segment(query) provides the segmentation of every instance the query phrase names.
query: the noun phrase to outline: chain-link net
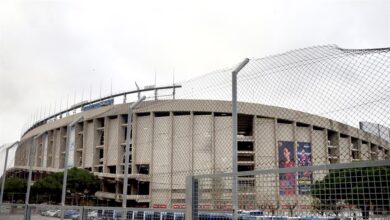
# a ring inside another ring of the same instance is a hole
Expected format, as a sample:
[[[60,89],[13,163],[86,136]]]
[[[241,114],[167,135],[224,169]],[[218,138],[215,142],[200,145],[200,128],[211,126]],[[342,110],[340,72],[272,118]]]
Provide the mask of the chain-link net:
[[[364,50],[347,50],[331,46],[323,46],[292,51],[275,56],[251,60],[238,75],[237,169],[248,173],[238,176],[238,208],[242,210],[259,209],[264,215],[297,217],[308,216],[337,216],[365,218],[369,216],[381,217],[390,216],[388,172],[389,163],[385,163],[380,167],[372,167],[368,165],[358,169],[354,169],[355,164],[371,160],[389,160],[390,156],[389,133],[390,49]],[[198,206],[199,210],[205,212],[232,213],[234,202],[232,195],[232,175],[220,177],[217,175],[205,178],[195,178],[199,181]],[[231,121],[226,123],[225,145],[215,146],[216,164],[220,163],[224,157],[228,157],[227,167],[231,168]],[[349,164],[351,169],[336,169],[331,172],[325,167],[312,171],[311,166]],[[222,91],[230,92],[231,69],[220,79],[224,87],[217,87]],[[219,96],[222,92],[214,94],[212,88],[201,95],[211,98],[225,99]],[[301,171],[283,172],[280,170],[299,167]],[[256,174],[254,170],[268,170],[268,173]],[[226,120],[232,120],[229,114],[224,116]],[[204,81],[211,80],[213,76],[208,76]],[[223,148],[223,152],[217,152],[219,147]],[[230,96],[226,96],[225,100],[230,100]],[[214,121],[218,120],[216,115]]]
[[[316,166],[374,160],[388,160],[390,155],[389,141],[390,49],[360,50],[347,50],[332,46],[321,46],[292,51],[269,57],[251,60],[238,74],[237,168],[239,172],[261,170]],[[148,92],[148,99],[132,110],[133,114],[130,128],[128,120],[129,104],[117,104],[69,115],[38,127],[24,135],[15,160],[16,168],[25,168],[32,137],[43,134],[37,138],[37,152],[34,169],[46,172],[61,171],[65,161],[64,155],[67,137],[73,140],[72,165],[89,170],[101,179],[101,189],[94,194],[98,200],[103,200],[107,205],[118,206],[122,200],[125,160],[126,134],[131,131],[127,207],[144,207],[182,209],[186,207],[187,176],[232,172],[233,143],[232,126],[232,72],[235,66],[221,70],[184,82],[173,92]],[[278,214],[299,216],[312,213],[314,201],[322,200],[312,195],[312,185],[325,180],[330,173],[325,169],[318,171],[285,173],[271,172],[267,174],[240,176],[238,180],[238,202],[240,210],[258,209],[270,215]],[[207,183],[208,198],[201,202],[200,207],[211,207],[215,211],[232,210],[231,180],[214,178]],[[85,117],[73,128],[74,138],[66,134],[66,127],[80,115]],[[283,202],[291,200],[295,212],[289,212]],[[342,199],[336,202],[355,208],[359,206]],[[124,101],[134,102],[138,97],[129,95]],[[369,211],[375,211],[372,204]],[[390,208],[383,204],[382,209]]]
[[[382,161],[366,161],[351,163],[325,165],[303,166],[275,169],[265,169],[253,171],[239,172],[238,177],[238,198],[239,216],[243,217],[264,216],[286,219],[294,218],[317,219],[330,219],[351,217],[355,219],[387,219],[390,214],[389,209],[390,193],[390,161],[384,160]],[[198,219],[216,216],[220,219],[232,219],[232,192],[233,174],[228,174],[196,175],[193,180],[194,202],[191,204],[193,208],[193,218]]]

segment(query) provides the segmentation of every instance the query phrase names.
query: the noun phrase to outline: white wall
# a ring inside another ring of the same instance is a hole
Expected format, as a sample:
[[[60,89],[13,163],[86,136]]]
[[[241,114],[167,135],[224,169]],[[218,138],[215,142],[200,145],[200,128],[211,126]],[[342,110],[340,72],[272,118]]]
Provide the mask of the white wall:
[[[116,118],[108,119],[108,134],[105,136],[108,137],[108,143],[107,150],[105,153],[107,159],[106,164],[106,166],[116,166],[118,162],[119,158],[120,143],[119,138],[119,120],[116,116]]]
[[[194,115],[193,124],[193,175],[200,174],[205,174],[213,172],[214,166],[214,162],[212,136],[214,135],[213,126],[213,119],[212,115]]]
[[[135,164],[150,164],[151,162],[152,157],[153,133],[153,118],[149,117],[151,116],[149,115],[145,116],[137,116],[136,119],[136,123],[135,134],[136,132],[135,140],[135,144],[134,148],[135,152],[135,159],[134,157]]]
[[[232,133],[231,129],[232,121],[232,116],[219,116],[214,118],[215,122],[215,173],[228,172],[232,172]]]
[[[191,175],[192,171],[192,123],[190,115],[184,115],[182,116],[174,116],[173,119],[173,162],[172,160],[173,165],[172,176],[173,180],[172,185],[173,189],[185,189],[185,180],[186,176]]]
[[[84,167],[92,167],[93,165],[93,158],[94,148],[94,135],[95,131],[94,130],[94,126],[93,122],[87,122],[87,124],[83,127],[85,127],[84,134],[86,137],[85,147],[84,152],[85,156]]]
[[[171,131],[172,127],[171,122],[171,117],[167,116],[168,117],[154,117],[153,152],[153,160],[151,172],[152,176],[152,187],[151,204],[165,204],[170,208],[171,182],[171,164],[172,160],[171,155],[172,148]]]

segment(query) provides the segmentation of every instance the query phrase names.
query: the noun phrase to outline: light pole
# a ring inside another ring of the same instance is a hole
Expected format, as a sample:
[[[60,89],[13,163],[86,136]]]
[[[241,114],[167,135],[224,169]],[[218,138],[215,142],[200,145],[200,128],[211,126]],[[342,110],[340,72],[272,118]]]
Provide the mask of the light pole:
[[[129,157],[131,140],[132,124],[132,118],[133,110],[139,106],[146,98],[147,97],[143,96],[135,102],[130,105],[128,110],[127,125],[126,141],[125,150],[125,162],[124,169],[123,184],[122,205],[123,211],[122,218],[126,219],[125,210],[127,206],[127,197],[128,175]]]
[[[237,220],[238,218],[237,213],[238,209],[237,188],[237,120],[238,122],[237,115],[237,76],[241,69],[245,67],[249,61],[248,57],[245,60],[240,63],[238,67],[232,72],[232,127],[232,139],[233,143],[232,144],[233,149],[232,158],[233,173],[232,184],[232,200],[233,216],[233,220]]]
[[[10,149],[16,145],[20,144],[19,143],[18,141],[14,143],[13,144],[6,148],[6,153],[5,158],[3,171],[3,175],[0,196],[0,206],[3,202],[3,199],[4,191],[6,176],[6,172],[8,156],[9,149]]]
[[[35,155],[36,146],[35,148],[36,143],[36,139],[38,138],[46,132],[42,132],[34,137],[33,140],[32,145],[30,148],[29,153],[29,157],[28,161],[29,165],[29,170],[27,186],[27,190],[25,200],[25,201],[24,219],[28,220],[30,219],[29,210],[29,202],[31,186],[32,173],[33,159],[34,158],[36,154]],[[35,160],[34,161],[35,163]]]
[[[70,136],[71,128],[85,117],[81,116],[67,126],[67,134],[66,145],[64,163],[64,168],[63,181],[62,188],[61,207],[61,219],[64,219],[64,211],[66,192],[67,178],[68,160],[69,151],[70,143]]]

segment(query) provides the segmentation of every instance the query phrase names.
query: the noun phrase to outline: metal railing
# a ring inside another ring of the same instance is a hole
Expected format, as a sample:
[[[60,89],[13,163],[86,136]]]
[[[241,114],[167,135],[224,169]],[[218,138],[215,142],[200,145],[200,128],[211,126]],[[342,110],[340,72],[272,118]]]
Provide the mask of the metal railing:
[[[184,220],[185,216],[184,210],[180,209],[160,209],[138,208],[128,208],[124,209],[119,207],[106,207],[84,206],[72,206],[50,205],[39,205],[36,204],[32,205],[28,205],[27,212],[27,220],[46,219],[60,219],[62,211],[64,214],[64,219],[83,220]],[[22,220],[24,216],[24,205],[16,204],[9,204],[5,203],[0,206],[0,220],[13,219],[18,220]]]
[[[22,136],[23,136],[28,132],[33,129],[37,127],[47,123],[49,121],[63,115],[84,107],[85,106],[97,103],[114,98],[123,96],[124,98],[124,102],[126,102],[126,95],[137,94],[138,94],[139,97],[142,92],[155,91],[155,95],[157,98],[157,94],[158,90],[162,90],[171,89],[173,90],[172,95],[174,99],[175,94],[175,90],[178,88],[182,88],[180,84],[174,84],[172,85],[167,86],[153,87],[147,88],[134,90],[130,91],[122,92],[99,98],[89,101],[84,101],[78,104],[76,104],[72,106],[71,107],[48,116],[43,119],[33,122],[26,130],[22,131]]]

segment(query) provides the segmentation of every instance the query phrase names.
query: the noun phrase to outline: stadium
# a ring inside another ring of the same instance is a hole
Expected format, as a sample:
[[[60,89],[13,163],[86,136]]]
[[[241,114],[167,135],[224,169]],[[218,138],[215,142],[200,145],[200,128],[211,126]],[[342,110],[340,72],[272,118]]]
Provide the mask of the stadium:
[[[129,174],[128,205],[138,207],[166,207],[171,208],[185,206],[185,176],[198,174],[232,172],[231,122],[231,103],[226,101],[202,100],[157,100],[144,102],[134,111]],[[251,103],[239,103],[239,108],[248,110],[238,112],[238,171],[246,171],[278,167],[284,145],[296,157],[304,149],[311,159],[311,164],[344,163],[360,160],[381,160],[390,158],[389,142],[365,131],[322,117],[288,109]],[[82,115],[84,119],[77,123],[74,130],[74,149],[70,151],[70,157],[73,165],[90,171],[103,180],[102,190],[96,193],[96,197],[113,202],[121,202],[124,162],[124,149],[126,138],[128,104],[115,104],[92,109],[37,125],[23,135],[15,157],[14,173],[28,170],[28,156],[35,136],[37,149],[33,167],[33,179],[38,178],[45,173],[61,171],[64,166],[64,161],[67,125]]]
[[[66,143],[70,145],[68,165],[88,170],[102,180],[101,188],[94,196],[109,206],[118,206],[122,202],[126,140],[130,137],[130,147],[127,194],[127,207],[133,207],[182,209],[186,206],[187,176],[229,173],[233,171],[232,154],[232,101],[215,83],[227,85],[231,79],[222,77],[229,69],[201,78],[201,83],[186,82],[183,86],[176,84],[160,87],[148,86],[144,88],[108,96],[94,100],[81,102],[32,124],[23,132],[15,156],[15,165],[7,174],[26,178],[31,157],[34,181],[50,173],[64,171]],[[311,105],[301,105],[301,109],[284,105],[294,94],[290,91],[298,91],[305,82],[299,78],[306,75],[308,65],[315,66],[322,74],[305,81],[309,84],[320,81],[337,71],[347,71],[343,68],[358,68],[350,63],[369,64],[381,50],[346,50],[331,46],[298,50],[275,56],[252,61],[240,77],[248,81],[239,88],[245,96],[238,101],[237,169],[241,172],[322,165],[345,164],[360,161],[377,161],[390,159],[390,129],[378,123],[386,124],[388,117],[386,99],[369,100],[367,109],[374,111],[362,110],[350,103],[365,101],[352,99],[358,97],[371,97],[371,93],[381,89],[385,92],[388,84],[377,75],[370,76],[377,86],[371,86],[362,79],[353,92],[356,96],[341,95],[337,89],[329,93],[331,97],[326,100],[314,95],[304,97]],[[287,210],[292,200],[303,209],[308,206],[313,206],[313,200],[309,197],[311,183],[324,178],[329,171],[291,174],[287,173],[256,177],[252,175],[238,177],[238,204],[240,209],[265,209],[270,206]],[[231,209],[232,186],[230,180],[214,180],[202,188],[205,195],[198,204],[204,209]],[[330,115],[313,113],[313,107],[350,110],[348,116],[361,121],[358,128],[345,120],[346,115]],[[281,73],[277,81],[280,86],[278,90],[267,89],[268,83],[264,78],[252,75],[260,72],[270,79]],[[129,106],[146,93],[153,94],[132,110],[130,126],[128,119]],[[305,94],[313,94],[323,86],[329,89],[330,85],[318,83],[315,87],[306,86]],[[332,82],[338,87],[348,86],[349,80],[340,80]],[[366,78],[367,72],[360,71],[361,76]],[[372,120],[373,113],[377,114],[378,120]],[[69,131],[67,126],[74,123],[73,127]],[[283,95],[274,99],[278,92]],[[188,92],[177,93],[182,89]],[[337,97],[345,98],[340,102]],[[372,68],[381,68],[380,64]],[[192,91],[198,87],[198,93]],[[263,94],[270,99],[263,99]],[[301,104],[300,98],[296,103]]]

